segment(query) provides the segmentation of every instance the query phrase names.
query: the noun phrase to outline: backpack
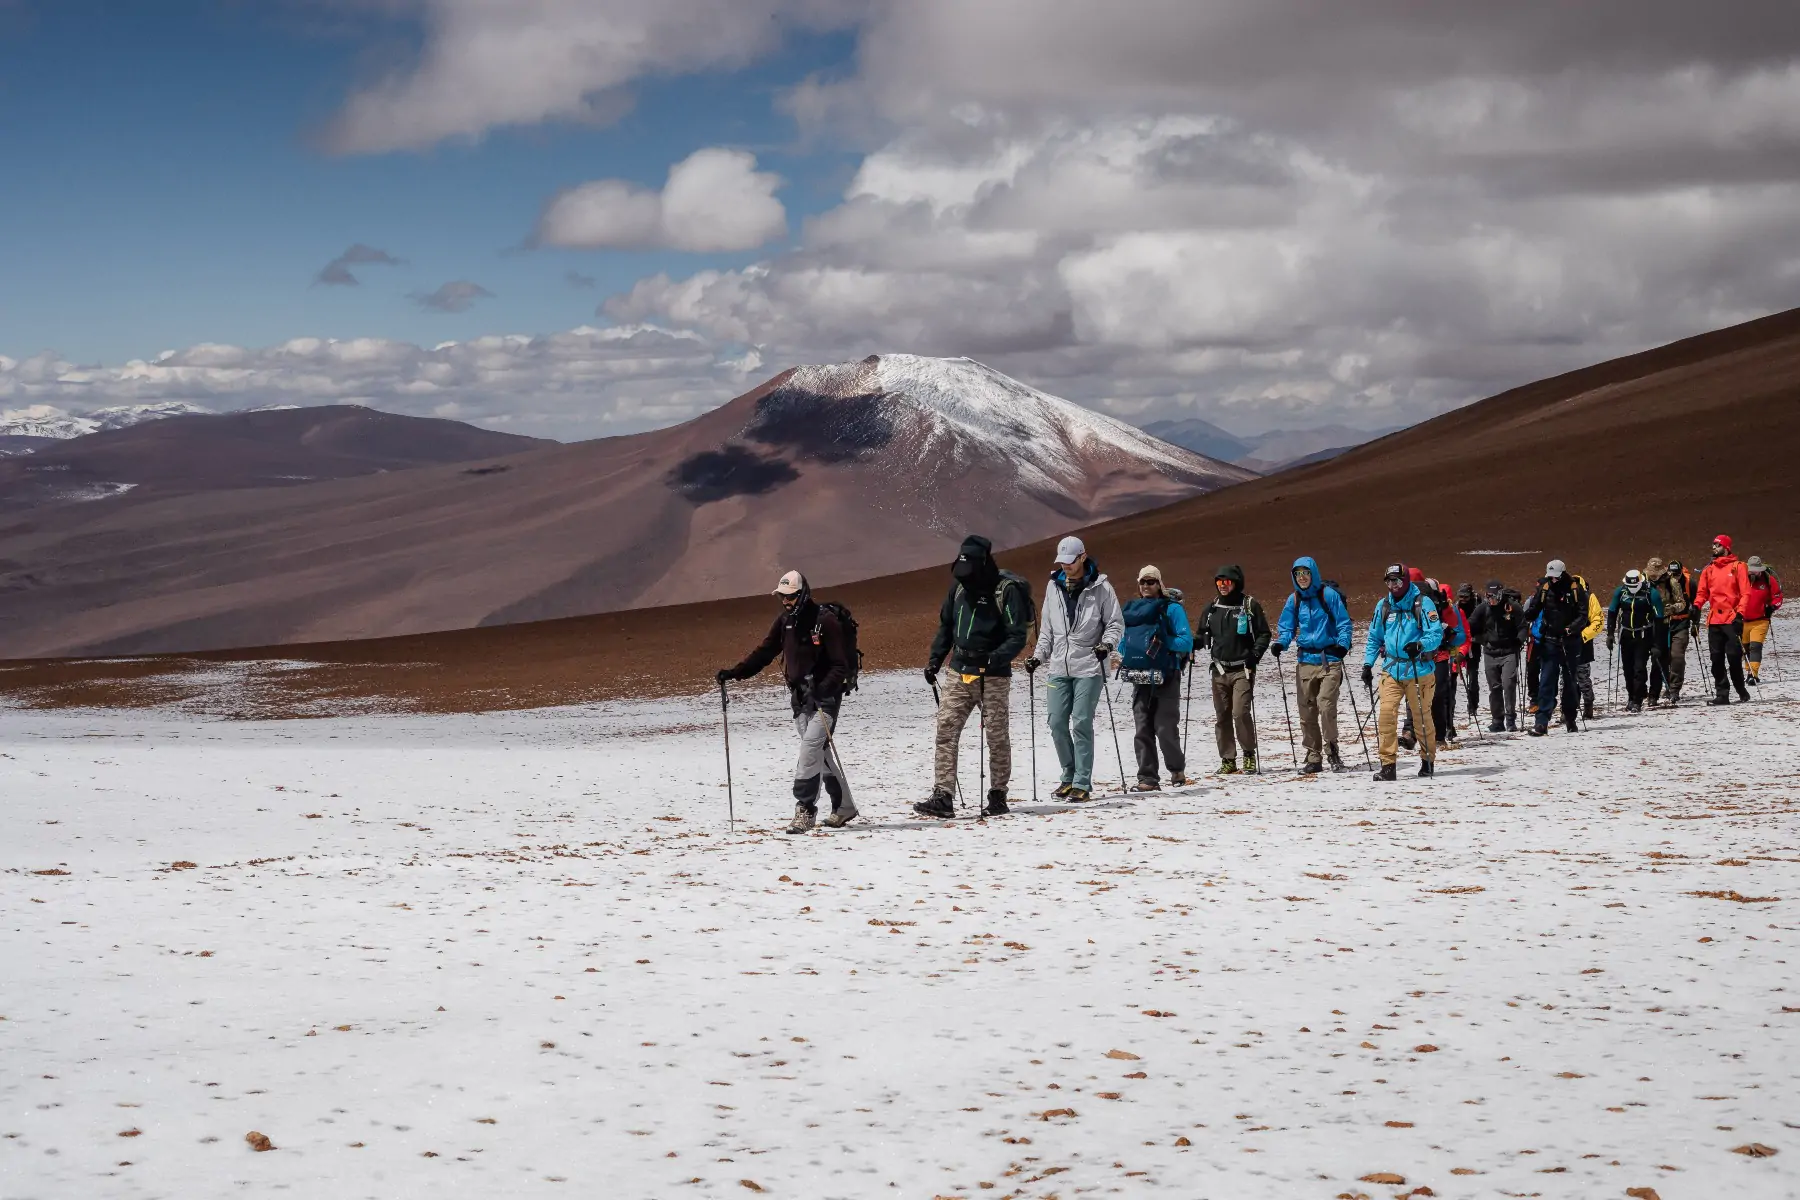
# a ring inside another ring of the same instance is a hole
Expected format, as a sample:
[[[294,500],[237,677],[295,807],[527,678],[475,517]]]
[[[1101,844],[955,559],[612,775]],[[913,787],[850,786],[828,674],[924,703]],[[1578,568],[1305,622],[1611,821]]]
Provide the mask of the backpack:
[[[847,669],[843,690],[844,695],[857,690],[863,657],[858,645],[858,625],[849,608],[839,602],[821,601],[817,604],[821,615],[812,634],[812,640],[815,647],[822,644],[823,613],[829,612],[834,616],[844,637]]]
[[[1164,635],[1171,600],[1165,596],[1156,600],[1153,617],[1134,623],[1127,614],[1124,635],[1118,648],[1122,670],[1133,672],[1156,672],[1171,675],[1180,667],[1176,657],[1169,649]],[[1135,607],[1139,601],[1133,600],[1130,606]],[[1159,679],[1150,682],[1161,683]]]
[[[1016,584],[1019,588],[1018,594],[1023,603],[1023,615],[1021,623],[1029,628],[1035,622],[1037,614],[1030,581],[1015,572],[1003,569],[1000,572],[1000,581],[995,590],[995,604],[1003,613],[1005,602],[1005,591],[1008,586]]]

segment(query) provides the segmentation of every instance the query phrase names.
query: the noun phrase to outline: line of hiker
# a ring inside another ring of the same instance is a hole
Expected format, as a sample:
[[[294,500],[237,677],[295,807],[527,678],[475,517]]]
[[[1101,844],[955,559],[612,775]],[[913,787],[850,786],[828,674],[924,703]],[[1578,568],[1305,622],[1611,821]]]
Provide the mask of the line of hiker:
[[[1400,750],[1417,750],[1419,777],[1433,777],[1438,752],[1456,745],[1459,699],[1474,722],[1486,683],[1489,733],[1547,735],[1555,713],[1572,734],[1595,715],[1595,642],[1605,635],[1609,693],[1617,664],[1629,712],[1681,700],[1689,648],[1702,619],[1716,705],[1746,699],[1758,684],[1772,617],[1783,601],[1779,579],[1757,556],[1741,563],[1722,533],[1699,575],[1661,557],[1626,572],[1607,603],[1560,559],[1551,560],[1528,598],[1499,579],[1452,590],[1413,565],[1391,564],[1364,636],[1360,679],[1374,714],[1376,753],[1370,757],[1354,689],[1344,682],[1356,634],[1343,590],[1309,555],[1296,558],[1274,630],[1237,564],[1218,568],[1213,593],[1191,622],[1181,592],[1152,564],[1137,571],[1134,595],[1124,604],[1079,537],[1062,538],[1039,604],[1027,579],[998,566],[990,540],[971,534],[960,546],[923,673],[937,705],[933,789],[914,809],[928,818],[953,819],[960,795],[959,748],[968,720],[978,718],[979,816],[1006,815],[1011,778],[1014,661],[1025,651],[1035,796],[1036,674],[1044,670],[1047,724],[1061,774],[1051,796],[1072,803],[1093,799],[1096,710],[1105,699],[1122,777],[1126,775],[1108,676],[1130,686],[1137,792],[1190,785],[1184,715],[1190,713],[1196,653],[1207,651],[1219,776],[1261,773],[1254,695],[1264,656],[1274,657],[1295,768],[1303,775],[1344,771],[1338,706],[1345,695],[1376,781],[1396,780]],[[855,619],[844,606],[815,600],[803,575],[790,570],[775,587],[782,610],[762,641],[740,664],[717,672],[718,685],[755,676],[781,656],[800,747],[794,773],[792,834],[814,828],[821,791],[832,803],[824,824],[840,828],[858,815],[833,739],[844,696],[857,687],[861,661]],[[1292,648],[1301,745],[1295,749],[1282,656]]]

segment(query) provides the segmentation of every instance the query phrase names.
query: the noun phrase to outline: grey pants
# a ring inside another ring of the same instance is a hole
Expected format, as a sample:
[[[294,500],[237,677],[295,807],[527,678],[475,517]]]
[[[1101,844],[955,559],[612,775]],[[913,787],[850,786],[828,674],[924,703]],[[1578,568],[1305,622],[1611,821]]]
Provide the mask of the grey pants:
[[[1158,749],[1172,776],[1184,773],[1186,765],[1181,743],[1179,724],[1182,677],[1177,671],[1159,685],[1134,685],[1133,709],[1135,729],[1134,747],[1137,761],[1137,774],[1140,782],[1160,784]]]
[[[809,700],[798,708],[794,718],[801,745],[795,767],[793,790],[796,801],[802,806],[816,810],[818,795],[822,781],[835,809],[847,809],[852,814],[856,812],[847,781],[832,744],[839,703],[830,700],[822,707]]]
[[[1582,702],[1587,709],[1591,709],[1595,704],[1592,676],[1593,663],[1589,661],[1579,661],[1576,668],[1577,683]]]
[[[1493,724],[1502,725],[1516,720],[1517,692],[1519,673],[1519,655],[1515,653],[1500,655],[1489,653],[1485,655],[1485,670]]]

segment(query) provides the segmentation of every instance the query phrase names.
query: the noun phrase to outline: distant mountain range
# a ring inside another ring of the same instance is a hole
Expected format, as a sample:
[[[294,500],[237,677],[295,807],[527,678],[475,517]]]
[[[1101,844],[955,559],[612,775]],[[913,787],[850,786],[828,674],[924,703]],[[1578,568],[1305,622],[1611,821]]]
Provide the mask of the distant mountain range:
[[[1395,431],[1396,427],[1372,432],[1335,424],[1306,430],[1275,430],[1248,436],[1238,436],[1210,422],[1197,418],[1152,421],[1142,426],[1144,431],[1171,443],[1262,474],[1307,463],[1323,461],[1353,447]]]

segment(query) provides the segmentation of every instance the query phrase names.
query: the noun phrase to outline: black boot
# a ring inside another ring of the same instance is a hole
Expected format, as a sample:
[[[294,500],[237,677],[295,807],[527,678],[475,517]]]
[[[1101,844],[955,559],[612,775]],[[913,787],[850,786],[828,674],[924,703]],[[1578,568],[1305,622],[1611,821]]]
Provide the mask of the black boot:
[[[1375,782],[1392,782],[1397,780],[1397,769],[1395,764],[1383,764],[1373,777]]]
[[[949,819],[955,816],[953,798],[950,792],[935,788],[930,798],[913,806],[916,813],[926,817],[940,819]]]
[[[1430,778],[1434,776],[1434,762],[1430,760],[1421,761],[1417,774],[1419,778]]]
[[[1722,684],[1717,687],[1715,696],[1706,702],[1711,706],[1724,706],[1729,705],[1730,701],[1729,691],[1725,685]]]
[[[1342,772],[1345,768],[1341,758],[1338,745],[1334,743],[1328,743],[1326,747],[1326,764],[1332,772]]]
[[[1503,720],[1495,720],[1490,722],[1487,727],[1488,733],[1501,733],[1506,731],[1506,726]]]
[[[1323,769],[1322,763],[1308,762],[1301,767],[1301,774],[1306,775],[1314,775],[1322,773]]]
[[[997,787],[989,789],[985,806],[982,811],[982,816],[993,816],[1006,815],[1010,812],[1006,797],[1006,789]]]

